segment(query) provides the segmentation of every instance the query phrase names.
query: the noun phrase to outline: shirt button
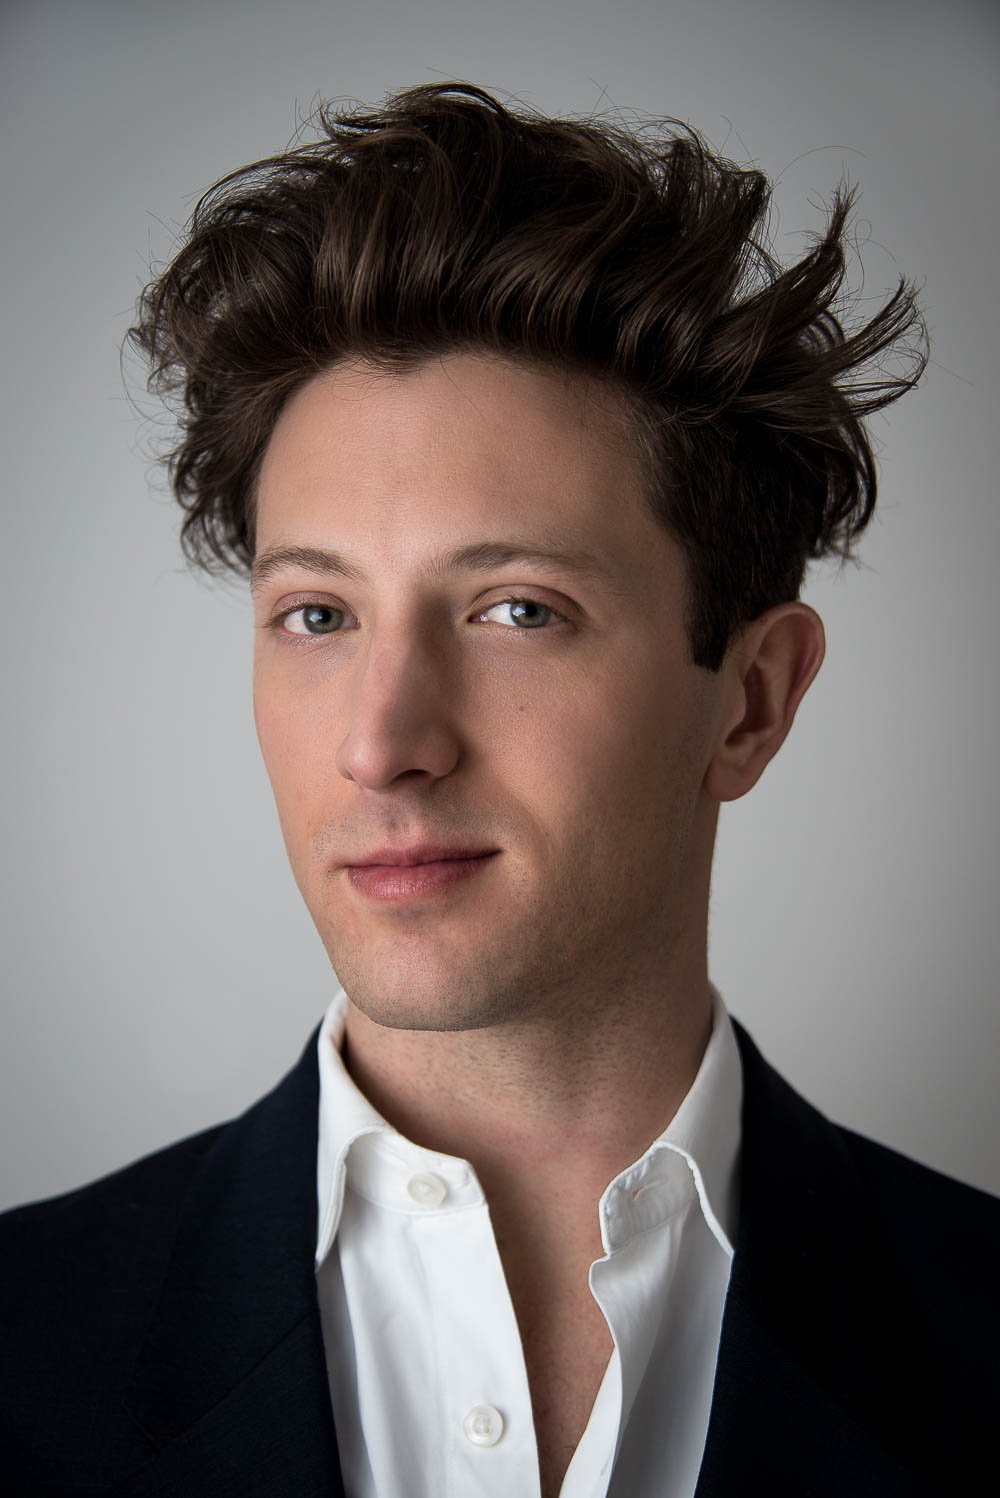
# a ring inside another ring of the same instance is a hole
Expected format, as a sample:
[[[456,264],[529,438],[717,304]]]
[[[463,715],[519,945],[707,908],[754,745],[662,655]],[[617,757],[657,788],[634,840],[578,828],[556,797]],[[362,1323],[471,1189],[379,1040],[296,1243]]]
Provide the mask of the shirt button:
[[[431,1173],[420,1173],[411,1177],[407,1184],[407,1191],[412,1200],[425,1207],[435,1207],[441,1204],[447,1193],[447,1186],[441,1178]]]
[[[463,1422],[465,1434],[471,1443],[485,1447],[494,1445],[501,1437],[504,1427],[504,1421],[498,1410],[486,1404],[480,1404],[472,1408],[467,1414]]]

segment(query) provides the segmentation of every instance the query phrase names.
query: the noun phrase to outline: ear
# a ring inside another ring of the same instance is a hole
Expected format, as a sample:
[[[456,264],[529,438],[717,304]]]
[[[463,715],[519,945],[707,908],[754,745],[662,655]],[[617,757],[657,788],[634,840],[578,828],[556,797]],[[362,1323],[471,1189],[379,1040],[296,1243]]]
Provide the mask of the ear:
[[[818,672],[825,654],[825,633],[821,617],[807,605],[795,602],[776,606],[744,628],[728,654],[722,669],[729,679],[723,694],[724,707],[716,747],[703,781],[705,791],[720,802],[739,799],[753,787],[786,738],[802,698]]]

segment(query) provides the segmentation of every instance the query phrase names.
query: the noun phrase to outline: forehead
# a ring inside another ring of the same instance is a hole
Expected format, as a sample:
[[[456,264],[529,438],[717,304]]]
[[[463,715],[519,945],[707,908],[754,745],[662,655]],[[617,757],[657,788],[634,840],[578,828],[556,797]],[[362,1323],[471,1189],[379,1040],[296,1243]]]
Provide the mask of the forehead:
[[[380,472],[424,459],[465,457],[467,465],[493,466],[513,471],[540,464],[547,470],[556,465],[546,455],[554,445],[562,461],[575,453],[575,467],[602,467],[610,460],[612,447],[619,459],[627,456],[627,445],[618,403],[609,391],[581,375],[484,354],[453,354],[430,360],[404,373],[385,370],[355,359],[318,374],[292,395],[281,412],[264,459],[261,478],[264,491],[289,462],[302,469],[315,462],[331,468],[348,465],[358,457],[377,458]]]
[[[277,422],[262,463],[257,498],[257,549],[282,541],[305,544],[333,544],[347,533],[417,544],[424,532],[470,543],[496,532],[499,521],[525,536],[534,529],[588,540],[622,563],[669,540],[642,503],[643,479],[618,397],[604,385],[581,374],[486,355],[462,353],[434,359],[407,373],[388,372],[356,360],[317,375],[290,397]]]

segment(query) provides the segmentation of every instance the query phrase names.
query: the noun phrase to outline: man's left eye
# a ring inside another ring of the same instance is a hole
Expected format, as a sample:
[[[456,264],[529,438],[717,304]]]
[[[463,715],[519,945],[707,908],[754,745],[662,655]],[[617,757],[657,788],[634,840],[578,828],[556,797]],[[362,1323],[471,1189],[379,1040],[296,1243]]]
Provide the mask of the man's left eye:
[[[508,608],[512,610],[512,615],[518,622],[518,626],[525,626],[519,632],[528,632],[540,629],[547,619],[538,620],[537,615],[540,611],[542,615],[558,619],[564,618],[554,608],[537,600],[520,597],[511,597],[490,605],[479,617],[483,617],[499,608]]]

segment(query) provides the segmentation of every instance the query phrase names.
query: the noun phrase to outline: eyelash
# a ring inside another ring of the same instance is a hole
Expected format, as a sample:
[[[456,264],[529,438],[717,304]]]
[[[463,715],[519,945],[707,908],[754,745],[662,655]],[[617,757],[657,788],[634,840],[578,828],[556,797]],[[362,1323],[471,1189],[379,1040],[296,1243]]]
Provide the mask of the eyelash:
[[[284,631],[282,627],[287,619],[309,608],[331,609],[349,615],[349,610],[315,600],[304,600],[275,616],[267,622],[267,627],[275,632],[294,647],[336,636],[344,631],[338,629],[324,634],[294,634]],[[569,623],[568,617],[549,604],[528,595],[518,594],[496,600],[481,611],[477,617],[505,604],[528,603],[544,610],[560,623]],[[509,634],[519,635],[544,634],[550,626],[523,629],[512,626],[507,629]]]

